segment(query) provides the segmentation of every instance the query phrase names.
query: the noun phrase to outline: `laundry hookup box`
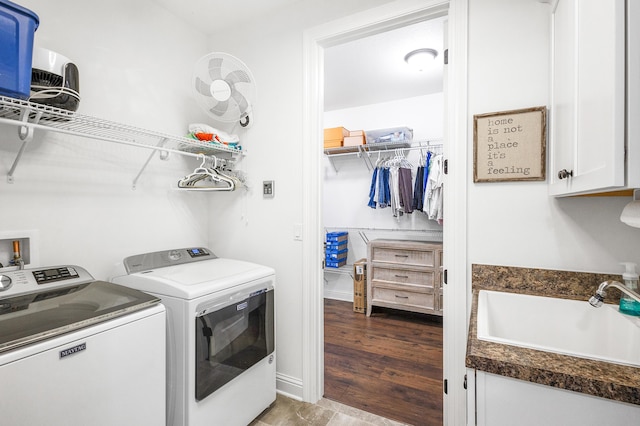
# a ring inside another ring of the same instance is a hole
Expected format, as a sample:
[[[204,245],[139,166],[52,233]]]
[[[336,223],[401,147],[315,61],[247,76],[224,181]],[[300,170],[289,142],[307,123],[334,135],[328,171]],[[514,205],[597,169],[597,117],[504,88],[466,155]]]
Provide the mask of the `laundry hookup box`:
[[[348,232],[329,232],[326,234],[325,247],[325,266],[331,268],[337,268],[346,264],[348,253]]]
[[[367,284],[367,259],[363,258],[354,263],[353,279],[354,289],[354,297],[353,308],[354,312],[362,313],[366,314]]]

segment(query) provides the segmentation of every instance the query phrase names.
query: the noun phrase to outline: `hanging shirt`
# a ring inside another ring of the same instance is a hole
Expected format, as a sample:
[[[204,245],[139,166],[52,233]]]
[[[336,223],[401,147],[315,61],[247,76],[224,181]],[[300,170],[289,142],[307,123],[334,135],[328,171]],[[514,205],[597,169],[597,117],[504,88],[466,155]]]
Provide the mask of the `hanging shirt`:
[[[381,208],[385,208],[389,206],[390,202],[389,176],[389,168],[379,168],[378,175],[378,206]]]
[[[390,198],[390,204],[392,211],[394,217],[398,217],[402,215],[402,210],[400,204],[399,185],[398,170],[397,166],[389,168],[389,172],[390,180],[389,178]]]
[[[430,170],[430,164],[432,159],[432,155],[431,151],[427,151],[427,153],[424,167],[425,167],[423,179],[423,187],[426,191],[427,184],[428,182],[428,178]]]
[[[424,212],[428,215],[429,219],[434,220],[442,221],[443,217],[442,208],[442,197],[443,177],[442,168],[443,156],[440,154],[435,156],[431,162],[427,187],[425,191],[425,201]]]
[[[424,166],[420,166],[417,168],[414,188],[412,204],[412,209],[421,211],[423,210],[424,190],[424,174],[425,170]]]
[[[414,211],[412,206],[413,202],[412,181],[412,170],[409,168],[402,167],[398,169],[398,189],[400,201],[400,205],[405,213],[410,214]]]
[[[370,186],[369,199],[368,206],[375,209],[376,207],[375,195],[376,191],[377,182],[378,168],[374,168],[372,175],[371,185]]]

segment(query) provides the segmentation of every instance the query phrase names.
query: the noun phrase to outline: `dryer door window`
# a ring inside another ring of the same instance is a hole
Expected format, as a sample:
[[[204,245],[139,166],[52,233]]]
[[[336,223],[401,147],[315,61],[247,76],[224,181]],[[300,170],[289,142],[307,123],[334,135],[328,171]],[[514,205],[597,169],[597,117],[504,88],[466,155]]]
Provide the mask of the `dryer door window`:
[[[195,318],[196,340],[196,397],[198,401],[203,399],[223,386],[266,357],[274,351],[274,315],[273,290],[266,291],[253,295],[242,301],[213,312]]]

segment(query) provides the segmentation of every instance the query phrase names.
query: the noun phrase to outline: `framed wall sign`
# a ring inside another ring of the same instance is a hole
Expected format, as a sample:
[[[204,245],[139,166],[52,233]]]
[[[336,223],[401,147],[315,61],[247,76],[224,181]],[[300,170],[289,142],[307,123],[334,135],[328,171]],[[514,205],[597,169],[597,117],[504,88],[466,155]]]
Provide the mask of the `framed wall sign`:
[[[474,115],[474,182],[531,181],[544,181],[546,177],[546,106],[516,110]]]

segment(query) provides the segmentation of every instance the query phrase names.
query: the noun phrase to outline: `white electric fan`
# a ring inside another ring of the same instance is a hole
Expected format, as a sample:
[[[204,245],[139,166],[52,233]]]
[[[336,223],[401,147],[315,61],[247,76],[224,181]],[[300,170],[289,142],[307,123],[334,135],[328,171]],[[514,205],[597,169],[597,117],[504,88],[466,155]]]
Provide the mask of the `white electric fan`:
[[[204,56],[197,61],[194,71],[192,85],[194,95],[199,105],[215,120],[222,122],[238,122],[243,127],[248,127],[251,121],[252,103],[255,97],[255,84],[253,76],[247,66],[239,59],[229,54],[218,52],[213,52]]]

